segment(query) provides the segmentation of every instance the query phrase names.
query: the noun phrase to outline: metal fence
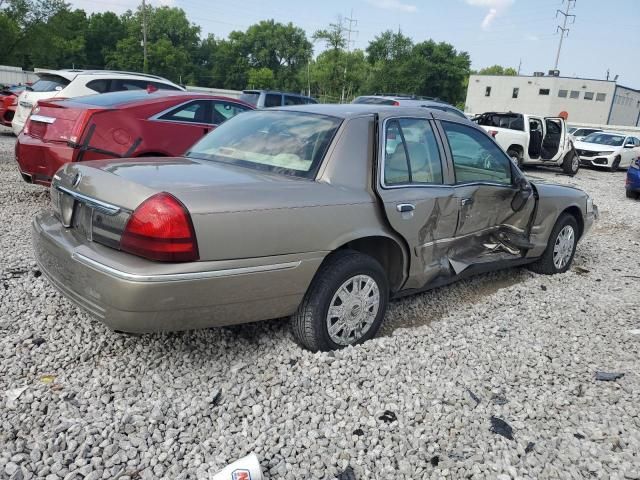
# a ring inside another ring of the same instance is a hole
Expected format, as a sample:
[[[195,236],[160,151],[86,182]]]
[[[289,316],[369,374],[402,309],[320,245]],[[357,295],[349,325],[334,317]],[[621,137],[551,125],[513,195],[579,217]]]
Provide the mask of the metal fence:
[[[20,67],[16,67],[0,65],[0,84],[10,85],[17,84],[23,84],[36,81],[37,77],[33,72],[29,71],[23,71]]]

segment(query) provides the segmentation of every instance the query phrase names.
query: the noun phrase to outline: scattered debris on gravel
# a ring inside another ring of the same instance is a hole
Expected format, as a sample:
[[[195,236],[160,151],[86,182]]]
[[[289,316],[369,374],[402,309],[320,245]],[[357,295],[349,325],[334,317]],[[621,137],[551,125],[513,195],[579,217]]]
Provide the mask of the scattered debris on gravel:
[[[640,336],[629,332],[640,330],[640,306],[637,276],[640,269],[640,202],[624,198],[624,174],[582,169],[576,177],[558,176],[555,170],[531,169],[528,175],[585,188],[599,205],[602,218],[578,248],[573,270],[554,277],[538,276],[523,268],[484,275],[443,288],[392,302],[381,338],[331,354],[313,354],[295,345],[286,320],[200,331],[136,336],[116,335],[57,293],[37,271],[30,245],[30,219],[49,204],[47,189],[22,182],[13,159],[13,138],[7,129],[0,129],[0,390],[0,479],[97,479],[207,478],[233,461],[255,451],[267,479],[417,478],[640,478]],[[513,439],[490,432],[491,417],[508,424]],[[614,381],[595,381],[594,372],[625,372]]]

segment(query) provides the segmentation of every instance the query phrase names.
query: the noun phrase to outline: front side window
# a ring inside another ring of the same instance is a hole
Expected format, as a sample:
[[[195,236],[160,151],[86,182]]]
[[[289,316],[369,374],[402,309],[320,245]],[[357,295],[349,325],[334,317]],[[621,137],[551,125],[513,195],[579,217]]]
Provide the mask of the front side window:
[[[284,99],[285,99],[284,105],[302,105],[306,103],[303,97],[285,95]]]
[[[490,182],[510,185],[512,183],[511,162],[505,154],[486,134],[471,127],[451,122],[442,122],[451,150],[454,166],[454,170],[457,183],[484,182]]]
[[[245,115],[239,115],[224,123],[192,147],[187,156],[192,158],[235,165],[252,169],[305,178],[314,178],[317,171],[341,123],[341,119],[329,116],[291,111],[261,110]]]
[[[165,114],[160,117],[161,120],[207,124],[212,123],[209,112],[208,113],[210,101],[205,100],[199,100],[197,101],[193,101],[178,107]]]
[[[220,124],[242,112],[249,110],[249,108],[243,105],[235,103],[229,102],[217,101],[213,101],[213,124]]]
[[[272,107],[277,107],[282,105],[282,96],[279,94],[266,94],[265,101],[265,105],[263,105],[267,108]]]
[[[389,186],[398,185],[429,184],[443,184],[443,177],[441,161],[437,143],[433,130],[429,121],[425,119],[393,119],[386,123],[385,139],[384,184]]]

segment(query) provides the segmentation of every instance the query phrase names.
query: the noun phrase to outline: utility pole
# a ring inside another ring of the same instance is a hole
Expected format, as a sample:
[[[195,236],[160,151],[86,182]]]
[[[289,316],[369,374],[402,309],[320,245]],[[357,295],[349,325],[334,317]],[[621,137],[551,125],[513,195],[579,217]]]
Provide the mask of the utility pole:
[[[520,57],[518,68],[517,70],[517,74],[518,76],[520,75],[522,60]]]
[[[146,1],[142,0],[142,14],[143,46],[143,72],[148,74],[148,67],[147,46],[147,24],[146,13],[147,15],[146,8]]]
[[[349,23],[349,27],[345,29],[348,35],[347,42],[347,56],[345,60],[345,64],[342,90],[340,103],[344,103],[345,99],[345,94],[346,84],[348,65],[349,55],[352,41],[351,38],[352,33],[357,33],[357,31],[353,30],[353,26],[357,24],[357,20],[353,18],[353,10],[351,10],[350,17],[344,19]]]
[[[575,7],[576,0],[566,0],[566,6],[565,11],[557,10],[556,13],[556,19],[559,13],[564,16],[563,22],[563,26],[557,26],[556,34],[559,30],[561,32],[555,63],[554,70],[558,70],[559,59],[563,41],[564,37],[568,36],[569,28],[567,28],[567,23],[570,17],[572,21],[571,24],[575,23],[576,16],[569,13],[570,9]]]

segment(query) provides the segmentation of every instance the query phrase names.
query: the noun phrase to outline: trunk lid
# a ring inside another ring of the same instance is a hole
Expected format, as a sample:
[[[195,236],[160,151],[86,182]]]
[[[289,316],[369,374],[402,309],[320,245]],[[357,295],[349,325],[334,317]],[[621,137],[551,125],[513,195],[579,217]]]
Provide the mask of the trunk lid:
[[[52,142],[77,143],[80,139],[82,133],[91,115],[96,112],[105,109],[97,108],[86,108],[80,105],[62,101],[41,101],[34,110],[25,128],[25,133],[33,137]]]

